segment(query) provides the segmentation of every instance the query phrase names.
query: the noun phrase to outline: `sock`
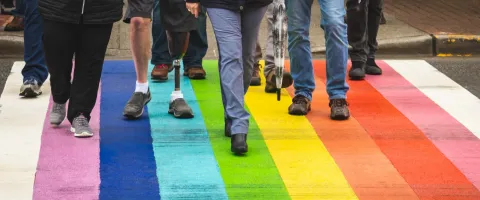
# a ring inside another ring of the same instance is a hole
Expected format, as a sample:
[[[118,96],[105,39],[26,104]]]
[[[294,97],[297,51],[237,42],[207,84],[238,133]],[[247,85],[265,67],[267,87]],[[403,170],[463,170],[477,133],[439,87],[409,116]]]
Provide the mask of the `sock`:
[[[136,85],[135,92],[141,92],[145,94],[148,92],[148,82],[142,83],[138,83],[140,82],[136,81]]]

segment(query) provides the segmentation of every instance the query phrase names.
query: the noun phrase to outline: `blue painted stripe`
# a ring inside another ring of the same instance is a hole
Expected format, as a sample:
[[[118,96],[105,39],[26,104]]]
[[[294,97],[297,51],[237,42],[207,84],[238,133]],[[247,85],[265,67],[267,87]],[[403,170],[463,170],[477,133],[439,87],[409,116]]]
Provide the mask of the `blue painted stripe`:
[[[122,113],[124,107],[134,90],[136,77],[133,62],[131,61],[105,61],[102,77],[102,83],[100,125],[100,176],[101,180],[100,187],[100,200],[138,199],[145,200],[156,200],[160,199],[158,180],[156,173],[156,165],[153,150],[151,132],[147,108],[142,119],[131,121],[124,120]]]
[[[189,79],[183,76],[181,78],[181,89],[187,102],[191,107],[195,116],[191,119],[177,119],[168,113],[170,95],[174,88],[174,72],[169,73],[169,81],[158,83],[150,79],[149,85],[153,94],[153,98],[150,104],[149,114],[152,131],[152,135],[154,142],[154,151],[157,164],[157,176],[159,177],[160,189],[162,198],[169,199],[216,199],[214,200],[228,199],[225,188],[216,159],[213,153],[210,141],[199,106]],[[153,70],[153,66],[149,66],[149,71]]]

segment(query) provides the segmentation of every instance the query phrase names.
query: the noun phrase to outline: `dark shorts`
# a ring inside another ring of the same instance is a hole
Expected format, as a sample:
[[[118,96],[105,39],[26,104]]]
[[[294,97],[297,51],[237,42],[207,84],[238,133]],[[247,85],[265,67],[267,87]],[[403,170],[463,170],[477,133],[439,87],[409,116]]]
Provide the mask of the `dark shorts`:
[[[197,29],[196,21],[197,19],[187,10],[185,0],[161,0],[159,5],[160,9],[160,17],[162,26],[167,30],[175,32],[188,32]]]
[[[152,17],[152,13],[154,4],[154,0],[128,0],[128,4],[126,12],[123,21],[126,23],[130,23],[131,18],[136,17],[147,18],[151,19]]]

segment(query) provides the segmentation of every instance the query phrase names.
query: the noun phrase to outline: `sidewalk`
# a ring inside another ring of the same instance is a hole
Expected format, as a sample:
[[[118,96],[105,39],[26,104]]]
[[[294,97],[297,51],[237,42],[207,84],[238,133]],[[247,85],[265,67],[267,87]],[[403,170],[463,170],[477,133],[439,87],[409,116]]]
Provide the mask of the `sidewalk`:
[[[385,0],[385,16],[387,20],[387,24],[381,26],[379,32],[378,39],[379,47],[378,54],[397,55],[438,55],[442,56],[455,55],[469,55],[480,53],[480,37],[474,35],[480,33],[480,18],[474,18],[479,15],[477,10],[474,10],[475,6],[480,7],[478,1],[474,0],[468,0],[462,1],[462,4],[455,4],[455,0],[443,0],[439,1],[433,0],[407,0],[401,1]],[[114,57],[131,57],[129,39],[129,29],[128,25],[118,21],[114,26],[107,52],[107,56]],[[324,54],[325,51],[323,30],[319,27],[321,18],[318,2],[314,1],[312,12],[311,28],[310,33],[312,54]],[[0,32],[0,55],[11,54],[23,54],[23,33],[19,32],[14,33],[10,32]],[[207,20],[207,28],[209,44],[209,49],[205,59],[218,58],[218,52],[214,34],[209,20]],[[267,36],[267,22],[265,17],[260,31],[259,40],[264,50]]]

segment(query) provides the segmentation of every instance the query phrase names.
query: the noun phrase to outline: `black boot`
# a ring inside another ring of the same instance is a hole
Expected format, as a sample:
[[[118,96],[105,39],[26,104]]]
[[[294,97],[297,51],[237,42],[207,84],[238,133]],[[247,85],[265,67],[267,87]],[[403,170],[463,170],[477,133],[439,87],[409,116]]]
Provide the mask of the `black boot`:
[[[366,66],[365,73],[371,75],[381,75],[382,73],[382,69],[378,66],[373,58],[368,58],[367,61]]]
[[[231,122],[232,124],[231,120],[227,119],[225,119],[224,125],[225,123],[224,129],[224,133],[226,137],[231,137],[231,124],[232,126]]]
[[[168,112],[169,114],[173,114],[175,118],[193,118],[193,112],[191,108],[188,105],[183,98],[180,98],[176,99],[170,103]]]
[[[248,146],[246,142],[247,138],[247,134],[241,133],[237,133],[239,134],[233,134],[231,137],[231,151],[235,153],[236,154],[242,154],[247,152],[248,150]]]
[[[352,61],[352,66],[349,72],[349,75],[350,79],[355,80],[363,80],[365,76],[365,64],[364,62],[356,61]]]

